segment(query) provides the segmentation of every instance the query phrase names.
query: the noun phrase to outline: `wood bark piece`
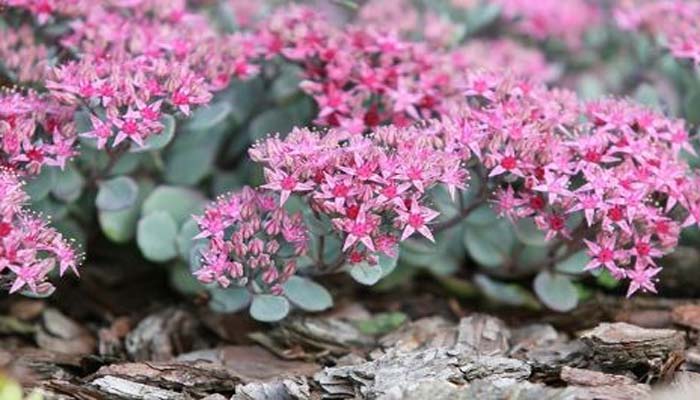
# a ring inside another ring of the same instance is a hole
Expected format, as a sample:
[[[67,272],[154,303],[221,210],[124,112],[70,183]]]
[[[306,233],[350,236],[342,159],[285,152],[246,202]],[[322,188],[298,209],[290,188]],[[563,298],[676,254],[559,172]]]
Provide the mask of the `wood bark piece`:
[[[294,379],[287,379],[275,380],[267,382],[255,382],[244,385],[240,385],[236,388],[236,392],[230,400],[307,400],[311,398],[311,390],[305,378],[296,378]]]
[[[654,392],[653,396],[653,400],[697,400],[700,393],[700,374],[692,372],[679,372],[675,374],[674,379],[671,384],[661,388],[657,388]]]
[[[511,337],[511,332],[503,321],[494,317],[482,314],[476,314],[461,319],[458,328],[457,342],[456,347],[461,349],[466,354],[495,356],[504,354],[509,350],[510,346],[509,341]]]
[[[190,313],[181,309],[172,307],[144,318],[125,338],[125,347],[128,355],[135,361],[166,361],[181,353],[187,352],[199,348],[205,347],[202,337],[201,326],[197,319]]]
[[[456,347],[455,349],[437,348],[404,353],[387,354],[376,360],[359,365],[327,368],[315,376],[315,380],[319,383],[324,392],[324,398],[359,398],[374,399],[398,391],[409,390],[430,382],[446,382],[466,384],[470,379],[486,379],[503,385],[525,379],[530,375],[530,367],[522,361],[496,356],[475,356],[463,353]]]
[[[147,399],[152,400],[184,400],[189,398],[185,394],[170,390],[162,389],[157,387],[139,383],[113,376],[106,376],[94,380],[91,384],[105,394],[122,399],[137,400]]]
[[[93,353],[96,347],[97,342],[93,335],[86,329],[57,310],[52,308],[46,308],[42,314],[42,322],[40,328],[36,331],[35,339],[39,347],[50,351],[75,355],[87,355]]]
[[[567,367],[563,367],[560,376],[563,381],[572,385],[585,386],[603,386],[626,385],[633,385],[638,383],[635,380],[627,376],[621,375],[609,374],[591,370]]]
[[[3,361],[2,370],[9,372],[14,377],[24,386],[34,386],[36,382],[47,381],[53,379],[69,379],[73,378],[72,371],[80,368],[82,356],[55,352],[34,348],[25,347],[6,351],[0,349],[0,357]]]
[[[510,353],[515,353],[521,351],[526,351],[544,346],[550,345],[553,343],[562,342],[566,341],[566,337],[558,332],[551,324],[545,324],[535,323],[511,330],[511,346]]]
[[[461,396],[454,399],[457,400],[469,399],[488,400],[544,400],[565,400],[557,397],[562,390],[548,387],[544,385],[525,381],[502,386],[491,381],[483,380],[473,382],[461,391]],[[569,398],[568,400],[573,400],[573,398]]]
[[[225,346],[219,348],[197,351],[179,356],[177,361],[205,361],[218,368],[223,368],[240,379],[243,383],[267,381],[286,377],[311,376],[321,369],[317,364],[305,362],[285,360],[278,358],[260,346]]]
[[[235,372],[208,362],[154,362],[150,363],[130,363],[114,364],[100,368],[89,381],[94,384],[98,380],[105,382],[100,378],[111,377],[177,392],[189,391],[198,392],[233,392],[235,386],[244,381]]]
[[[647,329],[625,323],[602,323],[595,328],[585,333],[580,339],[593,351],[593,362],[598,363],[605,368],[627,367],[631,368],[644,364],[657,372],[672,353],[682,353],[685,347],[684,333],[675,330],[663,329]]]
[[[377,360],[358,365],[340,367],[326,368],[314,377],[324,392],[324,398],[352,398],[375,399],[397,388],[412,388],[421,383],[433,381],[464,382],[463,374],[459,368],[459,361],[457,357],[448,353],[448,350],[443,348],[403,353],[382,357]]]
[[[674,308],[671,314],[671,317],[674,323],[696,330],[700,330],[700,305],[682,305]]]
[[[488,380],[499,386],[502,386],[525,380],[531,376],[531,368],[525,363],[516,359],[497,356],[480,356],[478,357],[468,358],[460,363],[459,368],[463,373],[464,377],[467,381],[482,380]]]
[[[575,366],[582,366],[586,364],[587,354],[590,353],[588,347],[578,340],[569,340],[567,336],[558,332],[550,324],[532,324],[512,331],[513,335],[511,341],[513,345],[508,354],[512,357],[525,361],[532,367],[533,377],[539,381],[558,380],[561,369],[564,365]]]
[[[401,388],[397,387],[382,395],[377,399],[382,400],[423,400],[427,399],[440,400],[458,400],[465,399],[464,394],[466,387],[453,384],[449,382],[439,381],[433,381],[420,384],[416,387],[409,389]]]
[[[455,345],[457,336],[457,328],[455,324],[439,316],[418,319],[405,324],[395,331],[388,334],[382,337],[379,342],[383,348],[396,352],[406,352],[429,348],[442,347],[452,347]]]
[[[121,317],[114,320],[109,328],[101,328],[98,332],[98,354],[104,357],[124,358],[125,354],[124,343],[124,339],[131,330],[131,324],[129,319],[125,317]]]
[[[594,387],[574,386],[570,386],[559,393],[555,400],[643,400],[650,399],[650,388],[646,385],[639,385],[626,385],[604,386]]]

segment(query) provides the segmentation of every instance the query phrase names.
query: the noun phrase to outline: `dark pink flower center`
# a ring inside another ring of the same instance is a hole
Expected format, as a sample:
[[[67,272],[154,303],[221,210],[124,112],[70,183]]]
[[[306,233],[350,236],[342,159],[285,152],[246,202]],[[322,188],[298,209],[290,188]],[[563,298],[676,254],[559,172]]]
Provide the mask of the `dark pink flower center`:
[[[333,197],[334,196],[339,198],[343,198],[347,196],[349,192],[349,186],[342,184],[337,184],[332,190]]]
[[[408,220],[408,224],[414,228],[419,228],[423,226],[424,224],[424,219],[422,215],[418,213],[412,213],[411,215],[410,213]]]
[[[516,168],[517,164],[517,160],[515,157],[511,156],[505,156],[501,161],[501,165],[504,169],[509,170]]]
[[[622,208],[623,207],[618,206],[611,208],[608,212],[608,216],[612,221],[617,222],[622,220],[624,216],[624,213]]]
[[[133,135],[137,133],[138,131],[138,126],[136,122],[132,120],[131,120],[124,122],[122,130],[127,134],[129,135]]]
[[[295,178],[291,176],[286,176],[288,177],[283,178],[280,184],[281,188],[288,191],[294,190],[296,186],[297,182]]]
[[[607,248],[606,248],[601,249],[601,250],[597,256],[598,260],[602,263],[606,263],[612,261],[614,258],[614,253],[611,249]]]

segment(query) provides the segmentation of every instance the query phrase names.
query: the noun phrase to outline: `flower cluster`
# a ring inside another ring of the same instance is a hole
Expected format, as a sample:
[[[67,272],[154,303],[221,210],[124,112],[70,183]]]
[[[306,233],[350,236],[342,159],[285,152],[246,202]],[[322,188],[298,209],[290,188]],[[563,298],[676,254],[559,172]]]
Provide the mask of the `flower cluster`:
[[[480,150],[480,158],[492,183],[499,188],[495,201],[500,212],[511,219],[532,218],[548,239],[558,238],[575,243],[585,240],[592,259],[588,269],[604,267],[617,279],[630,279],[629,295],[640,289],[654,291],[654,277],[660,270],[655,261],[676,246],[681,225],[697,224],[700,215],[697,191],[698,181],[690,172],[687,162],[681,157],[681,150],[693,152],[683,121],[670,120],[655,112],[626,101],[608,100],[580,105],[572,94],[511,84],[508,80],[496,80],[478,95],[480,106],[463,111],[461,116],[447,119],[458,126]],[[583,221],[577,223],[575,215],[580,215]]]
[[[278,54],[302,66],[305,80],[301,84],[303,90],[315,99],[320,109],[316,123],[323,126],[339,127],[354,133],[361,133],[375,126],[388,123],[404,126],[413,121],[434,117],[445,111],[449,103],[460,97],[459,71],[453,68],[446,53],[434,51],[422,44],[405,41],[393,34],[370,28],[348,28],[341,30],[333,28],[317,13],[306,8],[286,8],[271,17],[267,26],[260,35],[264,38],[265,46],[269,54]]]
[[[36,42],[32,28],[28,25],[23,25],[17,28],[5,27],[0,27],[0,70],[10,74],[13,81],[18,82],[41,82],[46,76],[46,72],[48,68],[47,61],[49,54],[47,47],[43,44]]]
[[[249,61],[259,54],[250,37],[239,35],[223,36],[213,30],[204,16],[187,11],[184,1],[150,0],[108,6],[98,2],[87,7],[71,21],[72,32],[61,40],[62,46],[73,50],[80,59],[55,67],[46,85],[53,96],[68,105],[84,107],[92,113],[92,130],[84,134],[97,140],[98,147],[116,146],[127,139],[140,147],[151,136],[162,132],[161,116],[165,109],[189,115],[193,107],[206,104],[212,99],[212,92],[226,88],[232,76],[243,79],[255,75],[258,69]]]
[[[72,245],[65,240],[62,235],[49,226],[43,219],[32,214],[24,209],[24,204],[28,199],[17,176],[6,169],[0,169],[0,286],[9,288],[10,294],[25,289],[37,294],[43,294],[50,293],[54,287],[46,280],[49,273],[57,268],[61,276],[68,270],[72,270],[76,275],[80,257]]]
[[[419,37],[432,46],[439,48],[453,44],[459,32],[459,27],[446,16],[437,14],[429,9],[418,11],[411,0],[370,0],[362,5],[357,14],[356,25],[381,31],[390,31],[404,37]]]
[[[675,58],[689,59],[700,65],[700,27],[697,22],[700,14],[700,2],[694,1],[664,0],[626,0],[621,2],[615,12],[616,21],[622,29],[634,31],[645,31],[661,38]]]
[[[558,71],[556,67],[548,62],[544,54],[535,48],[526,47],[513,40],[507,39],[496,39],[492,40],[474,39],[463,46],[450,52],[450,61],[457,70],[465,71],[484,70],[495,71],[500,69],[509,74],[539,82],[550,82],[558,77]]]
[[[416,233],[433,240],[430,226],[439,213],[427,206],[430,190],[437,185],[444,185],[451,194],[464,187],[468,173],[461,163],[463,155],[441,144],[437,131],[414,126],[403,128],[389,126],[376,128],[371,137],[363,137],[341,129],[322,133],[297,128],[285,138],[271,137],[250,149],[250,158],[264,166],[266,184],[261,187],[279,193],[282,203],[292,194],[303,196],[311,209],[329,222],[336,234],[342,241],[342,250],[350,263],[376,262],[376,252],[394,256],[398,242]]]
[[[76,154],[75,144],[76,140],[75,127],[73,120],[73,109],[58,104],[54,101],[38,95],[32,92],[25,94],[11,92],[0,95],[0,166],[14,170],[23,174],[38,174],[43,166],[55,166],[63,168],[66,162]]]
[[[589,29],[593,26],[600,23],[602,16],[602,10],[592,2],[585,0],[571,0],[567,1],[555,0],[489,0],[501,7],[503,16],[512,21],[517,32],[540,40],[553,39],[560,40],[574,50],[581,46],[581,40]]]
[[[202,253],[202,267],[195,272],[196,277],[205,284],[216,283],[223,287],[228,287],[232,282],[240,286],[246,286],[275,294],[282,294],[282,284],[295,273],[297,267],[296,258],[305,253],[307,245],[306,229],[301,214],[291,215],[279,205],[279,197],[274,193],[256,190],[246,187],[240,193],[221,198],[206,209],[203,216],[196,218],[202,233],[196,238],[208,238],[208,246]]]

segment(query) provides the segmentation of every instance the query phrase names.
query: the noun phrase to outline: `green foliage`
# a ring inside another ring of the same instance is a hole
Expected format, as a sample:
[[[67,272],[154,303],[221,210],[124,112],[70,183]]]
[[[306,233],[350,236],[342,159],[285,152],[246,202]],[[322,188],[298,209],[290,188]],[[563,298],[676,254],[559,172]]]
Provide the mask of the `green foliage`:
[[[214,311],[224,313],[232,313],[240,311],[246,308],[251,302],[252,297],[248,289],[239,287],[219,288],[209,288],[209,293],[211,297],[209,303],[209,307]]]
[[[333,301],[331,295],[324,287],[309,279],[296,276],[292,276],[283,286],[285,297],[294,305],[305,311],[312,311],[316,312],[325,310],[333,306]]]
[[[534,290],[540,300],[544,304],[549,308],[561,312],[565,312],[573,310],[577,306],[579,298],[577,289],[569,278],[563,275],[557,274],[544,270],[537,275],[534,281]]]
[[[118,211],[127,209],[135,203],[138,197],[138,185],[131,177],[125,176],[120,176],[100,183],[96,199],[96,205],[99,210],[104,211]]]
[[[563,260],[556,263],[555,267],[557,271],[564,273],[573,274],[579,274],[583,273],[586,265],[590,262],[590,258],[586,250],[582,250],[575,253]]]
[[[367,261],[356,264],[350,265],[348,270],[350,275],[353,279],[359,283],[369,286],[376,284],[381,279],[383,275],[383,271],[381,265],[370,265]]]
[[[528,291],[519,285],[515,284],[503,283],[490,278],[484,274],[479,274],[474,277],[474,282],[485,297],[496,303],[532,309],[537,309],[541,308],[540,304],[534,296]]]
[[[263,322],[276,322],[286,317],[290,310],[290,302],[284,297],[267,294],[257,294],[253,296],[250,308],[250,315],[257,320]]]
[[[352,264],[347,266],[350,276],[356,281],[364,285],[370,286],[375,284],[388,275],[395,269],[398,261],[398,257],[389,257],[383,254],[378,255],[378,263],[375,265],[371,265],[366,261],[356,264]]]
[[[206,202],[206,198],[196,191],[183,187],[162,185],[155,188],[145,200],[142,207],[142,215],[147,216],[152,213],[157,212],[163,212],[167,213],[178,227],[187,219],[192,215],[201,212]]]
[[[58,199],[66,203],[71,203],[77,200],[81,195],[85,184],[85,180],[78,170],[72,165],[68,165],[64,170],[58,172],[53,186],[51,189],[51,194]]]
[[[51,192],[56,182],[57,176],[57,168],[46,167],[42,169],[39,175],[27,180],[27,182],[24,189],[31,198],[33,202],[39,201],[45,199]]]
[[[508,264],[511,259],[511,252],[513,251],[516,241],[515,235],[511,226],[507,220],[499,220],[492,225],[467,225],[464,235],[464,244],[470,255],[476,262],[485,267],[496,268]]]
[[[134,237],[143,202],[148,194],[153,190],[153,184],[148,181],[139,182],[138,198],[136,202],[126,209],[117,211],[108,211],[98,210],[98,221],[102,231],[108,239],[116,243],[125,243],[129,241]]]
[[[391,312],[387,313],[380,313],[373,316],[369,319],[356,321],[355,325],[361,333],[368,335],[379,336],[394,331],[406,322],[408,318],[404,313],[398,312]]]
[[[158,210],[150,213],[141,218],[137,227],[137,243],[139,248],[146,259],[155,262],[165,262],[174,258],[177,254],[176,240],[178,231],[175,219],[167,211]]]

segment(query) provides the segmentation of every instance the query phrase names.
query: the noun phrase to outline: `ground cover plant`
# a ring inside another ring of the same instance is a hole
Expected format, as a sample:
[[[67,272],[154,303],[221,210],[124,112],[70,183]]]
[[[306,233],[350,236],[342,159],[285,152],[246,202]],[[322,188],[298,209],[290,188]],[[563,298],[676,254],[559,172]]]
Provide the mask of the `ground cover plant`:
[[[573,310],[585,289],[574,277],[588,271],[609,284],[627,280],[627,296],[640,291],[655,292],[663,256],[673,251],[684,228],[694,228],[700,220],[692,134],[697,117],[697,45],[692,41],[694,4],[669,1],[605,3],[580,1],[567,5],[508,1],[424,4],[417,9],[407,2],[375,2],[322,8],[304,4],[146,1],[5,1],[3,15],[2,163],[4,200],[2,281],[9,292],[43,296],[52,292],[52,271],[75,273],[85,255],[89,262],[94,242],[109,254],[108,242],[135,244],[144,258],[173,270],[182,291],[209,291],[213,308],[233,312],[250,305],[253,317],[267,322],[285,317],[291,306],[315,312],[332,306],[332,298],[315,277],[345,271],[360,284],[373,285],[388,276],[407,278],[416,267],[427,267],[442,277],[458,273],[471,260],[482,272],[474,279],[481,291],[521,304],[537,304],[527,288],[501,282],[498,278],[533,276],[533,291],[544,305],[562,311]],[[664,96],[665,85],[645,82],[647,73],[684,88],[671,99]],[[613,68],[616,82],[588,71]],[[181,272],[189,268],[202,286]],[[397,26],[383,26],[385,20],[402,20]],[[408,8],[408,18],[395,18]]]
[[[700,119],[700,2],[673,0],[442,0],[293,1],[201,0],[0,0],[0,296],[13,302],[23,297],[49,300],[81,286],[81,273],[108,279],[108,265],[119,265],[130,288],[144,284],[133,268],[156,271],[158,281],[186,301],[220,314],[238,314],[266,324],[338,310],[338,298],[371,301],[417,289],[427,280],[441,297],[521,313],[537,312],[573,316],[594,298],[692,295],[700,238],[700,183],[697,136]],[[384,314],[364,328],[376,336],[404,322],[402,315]],[[665,375],[652,366],[648,381]]]

